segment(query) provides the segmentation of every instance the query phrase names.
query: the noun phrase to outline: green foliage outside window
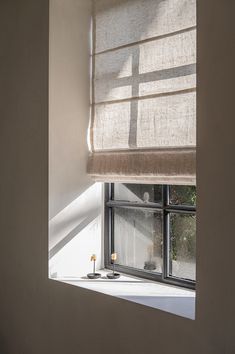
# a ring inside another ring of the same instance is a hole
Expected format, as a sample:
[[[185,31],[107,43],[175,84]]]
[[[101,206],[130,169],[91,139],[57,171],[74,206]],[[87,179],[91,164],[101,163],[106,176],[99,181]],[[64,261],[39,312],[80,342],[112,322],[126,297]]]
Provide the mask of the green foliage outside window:
[[[170,213],[170,228],[171,250],[171,254],[172,260],[182,259],[185,261],[190,260],[195,258],[196,250],[196,216],[192,214],[178,214]],[[196,206],[196,186],[170,186],[170,203],[177,205],[187,205]]]

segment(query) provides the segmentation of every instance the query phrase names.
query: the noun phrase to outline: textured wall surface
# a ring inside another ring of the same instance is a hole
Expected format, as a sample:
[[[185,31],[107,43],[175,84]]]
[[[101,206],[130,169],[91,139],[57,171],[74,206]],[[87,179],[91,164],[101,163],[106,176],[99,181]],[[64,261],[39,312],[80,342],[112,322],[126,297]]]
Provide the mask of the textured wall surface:
[[[233,354],[235,350],[234,329],[234,308],[235,286],[233,279],[235,241],[234,236],[234,189],[231,184],[235,180],[234,157],[234,82],[233,77],[235,57],[234,46],[234,22],[235,2],[230,0],[198,0],[198,153],[197,158],[198,198],[197,257],[197,307],[196,320],[192,321],[129,302],[53,281],[47,279],[48,225],[48,31],[48,0],[2,0],[0,4],[0,36],[1,40],[0,95],[0,136],[1,172],[0,223],[1,227],[0,252],[1,283],[0,290],[0,354],[7,354],[108,354],[112,350],[112,354],[172,354]]]

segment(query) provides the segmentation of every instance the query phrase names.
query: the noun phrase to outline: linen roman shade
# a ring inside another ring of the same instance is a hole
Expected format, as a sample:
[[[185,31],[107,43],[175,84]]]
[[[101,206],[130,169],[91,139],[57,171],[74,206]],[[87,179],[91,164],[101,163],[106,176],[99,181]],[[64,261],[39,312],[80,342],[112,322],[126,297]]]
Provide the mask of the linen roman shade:
[[[92,92],[92,108],[90,128],[90,144],[91,150],[88,160],[88,173],[97,181],[131,182],[169,184],[195,184],[196,136],[196,0],[95,0],[94,4],[93,19],[93,69]]]

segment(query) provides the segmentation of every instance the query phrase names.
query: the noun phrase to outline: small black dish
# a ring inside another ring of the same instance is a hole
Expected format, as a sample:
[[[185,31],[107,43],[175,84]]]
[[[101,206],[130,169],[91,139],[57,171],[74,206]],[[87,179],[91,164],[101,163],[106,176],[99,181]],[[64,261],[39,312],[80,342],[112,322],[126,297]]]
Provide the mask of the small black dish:
[[[107,278],[110,279],[117,279],[121,276],[119,275],[121,274],[114,272],[111,273],[107,273]]]
[[[87,276],[89,279],[97,279],[101,277],[101,274],[99,273],[88,273]]]

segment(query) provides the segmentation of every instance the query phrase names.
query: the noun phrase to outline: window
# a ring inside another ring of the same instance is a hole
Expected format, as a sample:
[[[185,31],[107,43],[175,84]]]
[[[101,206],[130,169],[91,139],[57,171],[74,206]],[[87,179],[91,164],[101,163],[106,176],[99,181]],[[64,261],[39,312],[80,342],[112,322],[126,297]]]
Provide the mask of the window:
[[[105,264],[106,268],[111,268],[110,254],[115,251],[118,256],[116,263],[116,269],[124,273],[150,279],[187,287],[191,288],[195,288],[196,254],[196,186],[190,186],[156,185],[150,184],[128,184],[117,183],[113,184],[106,184],[105,211]]]

